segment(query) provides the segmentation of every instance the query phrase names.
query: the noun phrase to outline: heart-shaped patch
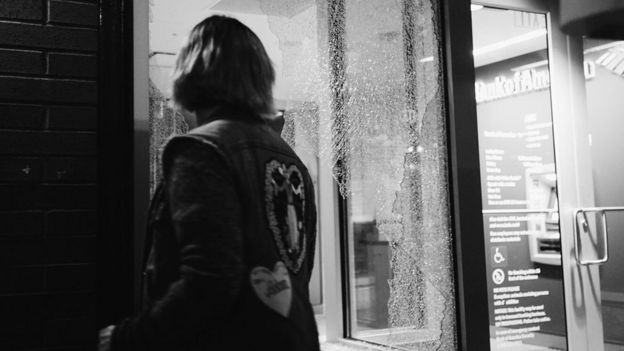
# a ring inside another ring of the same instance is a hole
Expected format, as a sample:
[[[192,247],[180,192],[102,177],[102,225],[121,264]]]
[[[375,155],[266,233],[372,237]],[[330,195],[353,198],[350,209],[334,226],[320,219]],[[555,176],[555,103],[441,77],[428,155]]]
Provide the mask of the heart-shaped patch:
[[[292,292],[291,283],[288,270],[283,262],[279,261],[275,264],[273,271],[263,266],[254,267],[251,271],[250,276],[251,285],[259,299],[270,308],[283,316],[288,318],[292,299]]]
[[[285,265],[294,273],[298,272],[305,257],[307,244],[304,224],[305,208],[305,187],[303,174],[295,164],[287,165],[276,160],[271,160],[266,166],[265,181],[265,196],[267,220],[280,256]]]

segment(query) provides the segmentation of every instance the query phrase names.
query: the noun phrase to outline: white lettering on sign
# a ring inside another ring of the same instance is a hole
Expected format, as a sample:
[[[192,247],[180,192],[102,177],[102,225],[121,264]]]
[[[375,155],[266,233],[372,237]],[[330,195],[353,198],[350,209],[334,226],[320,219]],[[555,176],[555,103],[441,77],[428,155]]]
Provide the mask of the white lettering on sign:
[[[547,89],[550,85],[550,79],[548,70],[538,71],[534,69],[527,69],[529,70],[518,71],[510,78],[501,75],[494,78],[493,82],[487,83],[478,80],[475,84],[475,91],[477,104],[529,92]]]
[[[543,90],[550,87],[550,77],[548,69],[541,70],[531,69],[524,70],[515,72],[511,78],[503,75],[497,76],[490,82],[486,83],[482,81],[475,82],[475,95],[477,103],[482,103],[525,93]],[[584,61],[584,68],[585,78],[588,79],[595,77],[595,63],[592,61]]]

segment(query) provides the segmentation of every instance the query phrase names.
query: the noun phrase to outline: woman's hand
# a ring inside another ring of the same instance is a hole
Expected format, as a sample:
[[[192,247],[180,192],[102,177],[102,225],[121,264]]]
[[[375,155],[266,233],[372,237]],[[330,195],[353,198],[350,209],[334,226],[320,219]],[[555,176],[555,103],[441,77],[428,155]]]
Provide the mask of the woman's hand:
[[[114,325],[111,325],[107,327],[100,330],[99,335],[99,341],[98,350],[101,351],[110,351],[110,341],[113,331],[115,327]]]

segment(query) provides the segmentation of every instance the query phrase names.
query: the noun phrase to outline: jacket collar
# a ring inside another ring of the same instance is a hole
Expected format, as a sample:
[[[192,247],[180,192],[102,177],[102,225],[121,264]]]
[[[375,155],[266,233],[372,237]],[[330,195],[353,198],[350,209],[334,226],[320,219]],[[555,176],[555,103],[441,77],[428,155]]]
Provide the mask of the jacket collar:
[[[225,119],[255,121],[264,121],[261,117],[255,113],[247,109],[232,105],[220,104],[212,107],[201,109],[196,112],[197,124],[200,126],[216,120]]]

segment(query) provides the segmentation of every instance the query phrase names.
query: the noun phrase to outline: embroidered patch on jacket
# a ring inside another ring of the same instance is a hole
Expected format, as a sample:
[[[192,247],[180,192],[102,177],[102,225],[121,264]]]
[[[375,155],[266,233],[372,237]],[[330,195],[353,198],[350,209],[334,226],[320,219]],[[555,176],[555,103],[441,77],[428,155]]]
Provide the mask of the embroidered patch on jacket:
[[[304,225],[305,203],[305,192],[302,173],[295,165],[288,166],[273,159],[266,165],[265,182],[265,197],[268,222],[281,258],[286,266],[293,272],[298,272],[305,257],[306,247],[306,237]]]
[[[283,316],[288,317],[292,300],[292,292],[290,278],[287,268],[283,262],[279,261],[275,265],[273,271],[263,266],[254,267],[251,271],[250,276],[250,281],[254,291],[260,300],[267,306]]]

